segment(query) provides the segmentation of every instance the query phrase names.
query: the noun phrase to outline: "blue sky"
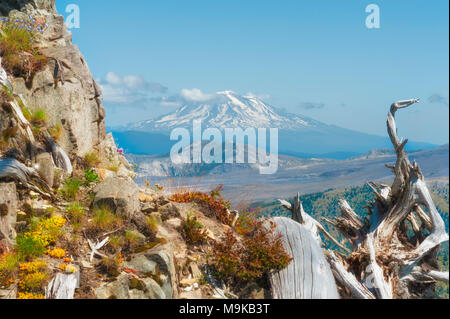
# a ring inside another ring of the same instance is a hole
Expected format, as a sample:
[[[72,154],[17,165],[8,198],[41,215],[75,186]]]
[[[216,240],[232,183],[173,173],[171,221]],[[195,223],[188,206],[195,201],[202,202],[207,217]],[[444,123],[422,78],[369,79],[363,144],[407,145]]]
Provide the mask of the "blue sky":
[[[449,141],[449,61],[449,5],[447,0],[397,0],[393,1],[325,0],[308,1],[204,0],[125,1],[113,0],[56,0],[58,11],[66,17],[65,7],[72,2],[80,7],[80,29],[72,29],[73,39],[84,55],[94,76],[103,86],[108,126],[121,125],[174,111],[188,93],[210,94],[218,91],[231,90],[241,94],[252,93],[260,96],[269,104],[328,123],[373,134],[386,135],[385,121],[388,107],[394,100],[420,97],[423,102],[398,115],[400,135],[416,140],[443,144]],[[380,7],[381,24],[379,29],[368,29],[365,24],[366,16],[365,7],[372,2]]]

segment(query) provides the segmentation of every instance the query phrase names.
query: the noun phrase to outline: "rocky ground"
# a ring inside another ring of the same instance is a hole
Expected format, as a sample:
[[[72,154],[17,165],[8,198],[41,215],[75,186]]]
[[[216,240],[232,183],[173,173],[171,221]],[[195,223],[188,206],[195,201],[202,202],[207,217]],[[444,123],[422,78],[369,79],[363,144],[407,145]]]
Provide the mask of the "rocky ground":
[[[49,281],[59,273],[75,274],[78,281],[73,298],[130,299],[191,298],[226,298],[226,291],[215,286],[207,271],[207,256],[212,253],[212,242],[223,235],[230,227],[204,214],[198,204],[173,202],[158,189],[150,186],[139,189],[129,176],[124,176],[99,168],[95,168],[91,170],[99,175],[99,181],[81,186],[71,202],[56,192],[53,200],[43,198],[41,194],[23,187],[13,182],[1,183],[2,195],[0,203],[6,213],[2,218],[2,227],[26,234],[35,219],[46,220],[57,217],[65,220],[57,238],[46,247],[46,253],[23,262],[24,265],[39,261],[45,264],[43,271],[46,275],[46,280],[41,281],[39,289],[29,289],[37,295],[50,294],[46,289]],[[182,230],[188,216],[195,217],[202,226],[207,238],[202,244],[188,244]],[[12,274],[11,281],[4,283],[0,290],[0,295],[4,298],[17,298],[29,290],[21,288],[22,277]],[[121,218],[113,224],[101,219],[95,212],[95,207],[102,207],[107,206],[112,214]],[[72,209],[75,202],[79,203],[82,216],[76,219]],[[242,292],[256,296],[264,297],[264,291],[259,289]],[[92,256],[93,246],[100,242],[104,242],[96,251]],[[51,252],[61,250],[61,255],[53,256]],[[75,170],[74,176],[81,173]]]

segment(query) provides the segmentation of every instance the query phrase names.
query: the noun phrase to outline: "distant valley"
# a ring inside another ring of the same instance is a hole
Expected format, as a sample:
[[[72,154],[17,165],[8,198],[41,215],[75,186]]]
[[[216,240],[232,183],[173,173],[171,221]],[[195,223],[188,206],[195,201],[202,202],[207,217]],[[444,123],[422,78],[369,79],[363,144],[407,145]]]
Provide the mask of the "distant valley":
[[[259,201],[291,196],[298,192],[302,194],[308,194],[338,188],[360,185],[368,181],[382,181],[389,182],[393,176],[390,170],[384,164],[394,164],[395,160],[394,150],[386,149],[370,151],[364,155],[344,160],[327,159],[319,158],[304,159],[290,156],[280,155],[278,173],[271,175],[260,175],[256,164],[173,164],[168,156],[126,155],[129,160],[135,164],[138,176],[136,181],[141,184],[148,180],[152,184],[158,183],[169,189],[182,188],[189,184],[191,188],[204,189],[209,189],[219,184],[225,184],[224,196],[234,203]],[[449,144],[433,149],[409,152],[410,159],[418,162],[428,180],[439,181],[448,181],[449,171]]]
[[[151,119],[111,129],[118,145],[122,147],[129,161],[135,165],[138,176],[136,181],[141,184],[148,180],[152,184],[160,184],[171,190],[187,187],[201,189],[209,189],[219,184],[225,184],[224,195],[235,203],[245,201],[272,200],[273,198],[291,196],[297,192],[306,194],[362,184],[369,180],[390,181],[392,173],[384,164],[394,164],[395,155],[389,138],[367,134],[327,124],[304,116],[284,113],[254,96],[241,96],[229,90],[215,93],[209,101],[195,102],[186,102],[173,112],[155,119]],[[259,175],[259,164],[174,164],[168,155],[172,147],[177,141],[170,141],[170,132],[175,128],[184,128],[191,132],[194,120],[202,120],[202,128],[212,127],[221,130],[228,128],[279,128],[279,164],[277,173],[270,175]],[[428,179],[448,180],[449,151],[448,144],[440,147],[427,143],[409,141],[406,148],[410,155],[411,160],[417,160]]]
[[[279,153],[304,158],[314,157],[319,158],[346,159],[362,154],[374,149],[391,148],[391,143],[387,137],[368,134],[355,131],[333,125],[329,125],[305,116],[285,113],[267,104],[256,96],[241,96],[231,91],[217,92],[211,100],[202,102],[192,102],[181,105],[176,111],[158,118],[146,120],[121,127],[110,128],[118,145],[123,148],[126,153],[141,155],[158,155],[168,153],[176,141],[170,141],[170,132],[175,128],[181,128],[192,129],[193,120],[202,120],[202,126],[206,128],[211,127],[220,129],[229,128],[278,128]],[[413,150],[432,148],[436,146],[429,143],[410,141],[406,149]]]

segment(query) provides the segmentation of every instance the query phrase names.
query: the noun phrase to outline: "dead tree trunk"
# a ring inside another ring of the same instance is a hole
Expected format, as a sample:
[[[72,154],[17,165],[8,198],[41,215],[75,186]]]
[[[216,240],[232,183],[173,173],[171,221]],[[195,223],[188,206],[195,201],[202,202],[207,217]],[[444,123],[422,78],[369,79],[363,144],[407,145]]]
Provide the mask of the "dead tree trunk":
[[[347,297],[371,299],[376,297],[381,299],[402,298],[423,298],[434,286],[437,281],[448,282],[448,272],[441,272],[436,266],[436,255],[440,245],[449,239],[444,222],[437,210],[425,182],[422,172],[415,161],[411,164],[404,148],[407,142],[399,139],[394,114],[400,109],[405,108],[419,101],[417,98],[393,103],[388,114],[387,121],[388,134],[396,152],[397,158],[395,166],[386,166],[392,169],[395,176],[392,186],[383,185],[371,182],[368,184],[376,195],[375,201],[368,207],[370,218],[369,223],[362,221],[354,212],[346,201],[339,201],[341,215],[330,222],[351,243],[352,251],[348,256],[331,252],[327,254],[329,263],[341,290],[341,294]],[[408,235],[408,227],[417,234],[412,238]],[[292,209],[289,203],[282,202],[283,206]],[[318,230],[323,231],[319,226],[313,230],[313,236]],[[298,220],[298,213],[293,213]],[[294,208],[301,205],[295,203]]]
[[[276,217],[272,219],[276,225],[276,232],[282,234],[284,247],[293,259],[286,269],[270,274],[271,291],[273,299],[338,299],[339,297],[333,274],[319,245],[309,229],[291,219],[284,217]]]

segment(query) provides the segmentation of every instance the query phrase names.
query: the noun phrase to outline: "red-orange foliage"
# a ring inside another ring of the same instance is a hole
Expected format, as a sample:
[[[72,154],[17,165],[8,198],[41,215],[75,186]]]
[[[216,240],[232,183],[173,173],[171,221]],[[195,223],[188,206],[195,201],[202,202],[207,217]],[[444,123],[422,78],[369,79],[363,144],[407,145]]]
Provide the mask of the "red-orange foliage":
[[[258,210],[253,209],[246,212],[241,213],[235,227],[236,231],[230,229],[223,237],[214,242],[212,254],[208,260],[209,265],[218,279],[237,284],[252,281],[258,281],[271,272],[280,270],[286,267],[293,258],[285,251],[280,234],[275,234],[275,226],[273,222],[258,218]],[[221,198],[222,184],[209,193],[187,191],[172,195],[170,200],[181,203],[188,203],[195,202],[202,208],[205,215],[214,216],[224,223],[230,225],[232,217],[228,213],[230,203]],[[188,229],[199,230],[192,227]]]
[[[229,225],[231,221],[227,211],[230,207],[229,201],[225,201],[221,196],[222,185],[220,185],[209,194],[207,193],[196,191],[187,191],[182,193],[178,193],[171,196],[170,200],[180,203],[197,203],[201,208],[206,216],[218,218],[222,223]]]
[[[290,255],[285,251],[280,234],[275,234],[275,224],[272,222],[268,222],[270,226],[264,225],[265,220],[261,219],[254,219],[251,225],[247,225],[248,229],[244,232],[242,241],[238,240],[232,230],[228,231],[224,237],[219,241],[215,242],[212,259],[210,263],[214,271],[217,278],[229,282],[239,283],[253,281],[258,281],[271,272],[280,270],[286,267],[292,259]]]

